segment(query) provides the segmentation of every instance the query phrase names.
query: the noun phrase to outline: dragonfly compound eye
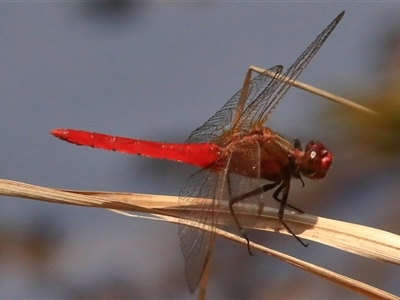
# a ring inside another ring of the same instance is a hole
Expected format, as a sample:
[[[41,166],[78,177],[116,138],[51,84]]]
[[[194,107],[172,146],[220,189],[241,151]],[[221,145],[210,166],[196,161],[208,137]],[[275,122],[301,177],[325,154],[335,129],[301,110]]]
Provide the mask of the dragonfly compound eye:
[[[311,179],[315,180],[324,178],[326,174],[329,169],[333,159],[332,155],[325,147],[322,143],[315,141],[310,141],[307,145],[305,149],[302,166],[301,173],[305,176]]]

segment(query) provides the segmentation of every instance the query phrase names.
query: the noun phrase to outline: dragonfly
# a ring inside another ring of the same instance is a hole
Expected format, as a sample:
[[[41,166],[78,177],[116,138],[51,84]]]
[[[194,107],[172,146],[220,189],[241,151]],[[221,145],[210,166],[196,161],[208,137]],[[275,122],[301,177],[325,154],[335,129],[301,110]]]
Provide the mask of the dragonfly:
[[[194,130],[184,143],[166,143],[127,138],[79,130],[58,128],[51,131],[53,136],[73,144],[155,158],[172,160],[196,166],[201,168],[183,183],[179,196],[179,205],[183,207],[194,206],[199,209],[188,211],[178,226],[182,252],[184,256],[187,283],[191,294],[197,289],[209,259],[215,236],[215,230],[218,225],[218,207],[227,207],[239,233],[249,242],[243,226],[245,219],[240,215],[241,209],[251,209],[250,213],[257,216],[261,214],[266,200],[264,196],[265,192],[275,189],[272,198],[279,202],[278,218],[283,227],[305,246],[307,246],[290,228],[284,221],[285,208],[289,207],[301,213],[303,212],[287,202],[292,178],[300,180],[304,184],[302,177],[317,180],[325,177],[332,163],[333,156],[320,141],[310,141],[303,150],[299,141],[295,139],[293,144],[271,129],[264,125],[285,94],[321,47],[343,17],[344,11],[328,25],[282,75],[283,67],[279,65],[260,73],[253,78],[249,69],[242,88],[218,111],[201,126]],[[211,226],[211,231],[202,230],[206,226]],[[191,222],[196,222],[199,226],[191,226]]]

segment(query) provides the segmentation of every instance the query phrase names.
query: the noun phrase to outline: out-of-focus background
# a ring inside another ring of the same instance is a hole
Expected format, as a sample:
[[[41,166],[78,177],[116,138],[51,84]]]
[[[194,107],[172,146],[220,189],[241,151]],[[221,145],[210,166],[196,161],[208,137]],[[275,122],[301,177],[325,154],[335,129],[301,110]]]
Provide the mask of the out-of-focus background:
[[[69,189],[102,190],[177,195],[183,181],[195,168],[168,161],[160,161],[74,146],[60,141],[48,134],[55,127],[67,127],[161,141],[182,141],[215,112],[240,88],[249,64],[265,68],[280,64],[288,67],[313,40],[342,10],[347,10],[344,18],[299,79],[303,81],[373,107],[385,115],[384,121],[377,123],[355,112],[293,88],[266,124],[291,140],[296,137],[304,143],[312,139],[323,141],[336,157],[327,178],[318,182],[305,181],[305,187],[294,180],[289,201],[310,214],[362,224],[399,233],[400,117],[399,109],[400,29],[398,3],[273,3],[207,3],[75,2],[62,3],[40,2],[0,3],[0,177],[45,186]],[[102,210],[58,205],[0,196],[0,299],[196,299],[188,291],[184,275],[184,265],[176,226],[128,218]],[[208,293],[208,299],[319,299],[358,298],[353,293],[264,255],[249,256],[246,248],[217,239]],[[252,232],[249,237],[254,241],[366,282],[393,293],[400,295],[400,269],[396,266],[368,260],[314,243],[305,249],[293,237]]]

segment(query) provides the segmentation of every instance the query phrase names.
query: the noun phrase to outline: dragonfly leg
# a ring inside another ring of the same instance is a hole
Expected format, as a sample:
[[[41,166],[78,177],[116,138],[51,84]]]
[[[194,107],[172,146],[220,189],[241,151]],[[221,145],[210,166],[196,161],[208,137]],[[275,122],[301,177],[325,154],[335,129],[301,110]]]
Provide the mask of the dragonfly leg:
[[[287,202],[290,186],[290,181],[283,181],[279,188],[274,192],[273,197],[276,200],[281,203],[280,204],[279,211],[278,215],[279,219],[282,224],[290,234],[292,234],[304,247],[308,247],[308,243],[304,243],[290,228],[284,221],[283,219],[284,213],[284,209],[287,204]],[[279,193],[283,190],[283,194],[282,199],[278,198]]]
[[[231,213],[238,228],[241,233],[243,238],[245,238],[245,239],[247,243],[248,251],[250,255],[253,255],[250,248],[249,242],[250,242],[248,238],[246,233],[243,231],[242,227],[237,219],[233,209],[233,204],[238,202],[233,202],[232,200],[230,201],[229,202],[229,208]]]
[[[252,197],[265,192],[274,188],[280,184],[282,182],[278,181],[273,183],[267,184],[259,188],[255,189],[240,196],[234,198],[229,201],[233,204],[232,205],[236,203],[244,200],[247,198]],[[300,213],[304,213],[302,210],[288,203],[284,205]],[[283,201],[277,197],[273,199],[277,201],[280,203]],[[261,213],[263,206],[260,206],[260,210],[259,213]],[[281,188],[278,193],[278,194],[281,192],[282,188]]]
[[[302,214],[304,214],[304,211],[303,211],[299,208],[289,203],[286,203],[285,206],[289,207],[294,210]],[[282,199],[280,199],[278,197],[276,198],[273,199],[277,201],[280,203],[282,203]]]
[[[231,214],[232,214],[236,224],[243,236],[246,240],[247,241],[248,249],[250,255],[253,255],[250,249],[249,242],[249,240],[246,234],[243,230],[238,220],[237,219],[233,209],[233,205],[250,197],[256,196],[276,187],[276,186],[280,184],[280,182],[273,182],[275,183],[267,184],[259,188],[255,189],[240,196],[234,198],[229,201],[229,207]],[[263,208],[263,205],[260,204],[259,211],[260,214]]]
[[[263,193],[269,190],[274,188],[280,184],[280,181],[269,184],[267,184],[244,194],[234,198],[229,201],[229,205],[231,213],[234,215],[235,221],[240,230],[242,228],[241,227],[233,212],[233,205],[250,197],[252,197]],[[263,205],[260,204],[259,211],[260,214],[263,208]]]
[[[301,143],[300,143],[299,139],[295,138],[294,141],[294,148],[299,150],[302,151]]]
[[[302,187],[306,186],[301,176],[299,167],[296,166],[294,155],[290,154],[288,156],[290,167],[293,177],[298,179],[302,182]],[[300,141],[296,138],[294,141],[294,149],[296,149],[302,151],[302,149]],[[296,208],[292,207],[294,209],[298,211],[300,211]],[[288,205],[289,207],[291,206],[289,205]]]
[[[269,190],[274,188],[280,184],[280,181],[269,184],[267,184],[263,186],[258,188],[239,196],[234,198],[230,200],[230,203],[234,204],[244,200],[247,198],[255,196],[259,194],[261,194]]]

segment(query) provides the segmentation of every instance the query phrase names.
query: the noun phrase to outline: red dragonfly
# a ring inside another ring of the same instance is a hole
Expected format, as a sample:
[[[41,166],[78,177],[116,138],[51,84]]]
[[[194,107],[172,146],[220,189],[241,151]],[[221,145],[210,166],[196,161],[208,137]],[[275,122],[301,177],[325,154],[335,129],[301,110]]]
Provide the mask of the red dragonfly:
[[[321,33],[282,76],[282,66],[276,66],[268,70],[275,76],[267,76],[263,72],[251,80],[251,68],[247,74],[244,86],[214,115],[200,127],[193,131],[185,143],[164,143],[140,140],[70,129],[53,129],[50,134],[73,144],[155,158],[172,160],[197,166],[203,168],[191,176],[184,182],[180,192],[179,205],[197,205],[200,209],[186,215],[184,218],[216,229],[218,214],[214,213],[221,206],[229,207],[233,220],[242,236],[247,239],[241,225],[243,219],[236,214],[243,208],[253,207],[253,213],[259,216],[264,206],[263,192],[276,188],[272,197],[280,203],[278,217],[283,226],[304,245],[283,220],[285,206],[301,211],[287,203],[291,178],[302,180],[302,176],[315,180],[324,178],[332,162],[332,155],[321,142],[313,141],[309,142],[303,151],[297,138],[293,145],[275,132],[264,126],[266,121],[293,83],[323,44],[344,15],[344,10]],[[216,233],[205,231],[182,222],[179,226],[179,232],[182,250],[185,258],[186,276],[190,292],[195,292],[205,269]]]

